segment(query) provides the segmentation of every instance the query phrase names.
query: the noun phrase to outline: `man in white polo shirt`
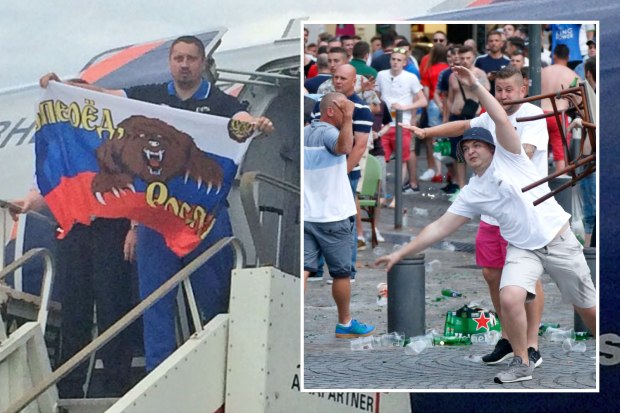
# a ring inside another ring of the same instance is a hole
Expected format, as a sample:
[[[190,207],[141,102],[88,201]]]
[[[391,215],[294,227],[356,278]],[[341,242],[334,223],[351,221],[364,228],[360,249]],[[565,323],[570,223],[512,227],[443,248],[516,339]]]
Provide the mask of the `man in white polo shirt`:
[[[521,141],[524,150],[535,166],[540,178],[546,177],[548,173],[547,155],[548,137],[545,119],[525,122],[517,122],[517,118],[529,117],[543,114],[542,109],[530,103],[505,105],[504,102],[520,99],[526,95],[521,72],[512,66],[507,66],[496,72],[495,91],[495,98],[502,104]],[[476,239],[476,264],[482,268],[483,275],[488,285],[490,294],[494,307],[503,322],[499,294],[500,281],[506,258],[507,241],[501,236],[498,222],[492,216],[482,215]],[[422,139],[440,136],[453,137],[460,136],[471,127],[482,127],[490,131],[496,143],[495,125],[487,112],[470,120],[455,121],[429,128],[421,129],[414,126],[403,125],[409,128]],[[536,300],[526,304],[526,311],[528,319],[528,354],[537,368],[542,362],[538,346],[538,331],[544,307],[544,295],[540,279],[536,286]],[[491,365],[499,363],[514,355],[504,330],[501,338],[491,353],[482,358],[483,362]]]
[[[499,223],[501,234],[508,242],[507,254],[500,285],[500,303],[504,319],[503,324],[515,354],[508,369],[499,373],[493,378],[497,384],[531,380],[534,366],[529,360],[527,346],[527,321],[524,303],[536,297],[536,283],[544,272],[549,274],[562,293],[564,300],[570,302],[592,333],[596,335],[596,295],[581,245],[570,229],[569,221],[570,215],[552,198],[534,207],[533,201],[550,192],[548,184],[544,184],[524,193],[520,189],[540,178],[539,173],[524,151],[516,131],[502,106],[477,80],[470,70],[457,65],[454,70],[462,84],[479,98],[495,125],[497,145],[488,129],[476,127],[467,130],[457,148],[475,174],[444,215],[423,229],[417,237],[401,249],[378,259],[376,264],[385,264],[388,270],[405,256],[418,252],[451,234],[478,214],[492,215]]]

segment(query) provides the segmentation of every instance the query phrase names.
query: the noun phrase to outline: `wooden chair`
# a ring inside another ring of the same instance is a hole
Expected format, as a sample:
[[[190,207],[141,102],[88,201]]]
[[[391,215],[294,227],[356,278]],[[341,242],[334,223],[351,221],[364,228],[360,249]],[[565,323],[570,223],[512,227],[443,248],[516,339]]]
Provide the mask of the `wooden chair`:
[[[373,155],[368,155],[362,181],[361,189],[358,195],[360,207],[360,209],[367,213],[367,218],[361,217],[362,222],[370,222],[372,233],[371,244],[373,248],[378,244],[376,233],[376,217],[379,209],[379,205],[381,174],[381,167],[379,162]]]

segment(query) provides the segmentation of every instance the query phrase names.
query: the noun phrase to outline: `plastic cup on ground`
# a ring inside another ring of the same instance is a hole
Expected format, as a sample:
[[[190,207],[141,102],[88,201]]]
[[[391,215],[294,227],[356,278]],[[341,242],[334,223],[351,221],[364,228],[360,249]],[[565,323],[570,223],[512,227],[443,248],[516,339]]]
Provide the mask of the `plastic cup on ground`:
[[[374,255],[378,257],[382,257],[380,256],[386,255],[386,249],[382,247],[376,247],[372,250]]]
[[[562,347],[565,352],[577,352],[582,353],[586,351],[586,344],[584,343],[571,338],[567,338],[562,342]]]
[[[405,347],[405,354],[410,355],[419,355],[427,346],[426,342],[423,340],[416,340],[414,341],[413,341]]]
[[[426,272],[429,273],[437,272],[440,270],[442,265],[440,261],[436,259],[435,259],[426,264],[425,267]]]
[[[569,338],[574,340],[576,336],[574,330],[575,329],[566,330],[556,329],[552,329],[550,326],[545,333],[548,340],[552,342],[562,342],[566,339]],[[551,330],[551,333],[547,333]]]
[[[384,347],[394,347],[403,346],[405,338],[404,334],[397,332],[390,332],[392,333],[385,334],[381,336],[381,345]]]
[[[351,348],[352,351],[356,351],[373,350],[373,341],[374,341],[372,336],[368,337],[361,337],[357,339],[351,340],[350,344]]]

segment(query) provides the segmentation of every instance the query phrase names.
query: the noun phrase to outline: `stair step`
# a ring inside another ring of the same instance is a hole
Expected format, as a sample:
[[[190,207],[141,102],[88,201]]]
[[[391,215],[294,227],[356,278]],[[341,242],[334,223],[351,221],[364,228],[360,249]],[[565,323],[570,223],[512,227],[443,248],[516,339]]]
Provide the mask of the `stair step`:
[[[59,412],[64,413],[103,413],[119,400],[118,398],[83,398],[81,399],[60,399],[58,404],[59,408]]]

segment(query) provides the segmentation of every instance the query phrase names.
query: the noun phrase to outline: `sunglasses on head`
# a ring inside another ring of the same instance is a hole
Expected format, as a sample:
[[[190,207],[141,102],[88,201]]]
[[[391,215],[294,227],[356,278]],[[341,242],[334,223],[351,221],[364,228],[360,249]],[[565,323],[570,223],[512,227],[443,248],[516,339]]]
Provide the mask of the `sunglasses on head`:
[[[405,48],[395,47],[397,48],[393,48],[393,53],[395,53],[406,54],[408,52]]]

